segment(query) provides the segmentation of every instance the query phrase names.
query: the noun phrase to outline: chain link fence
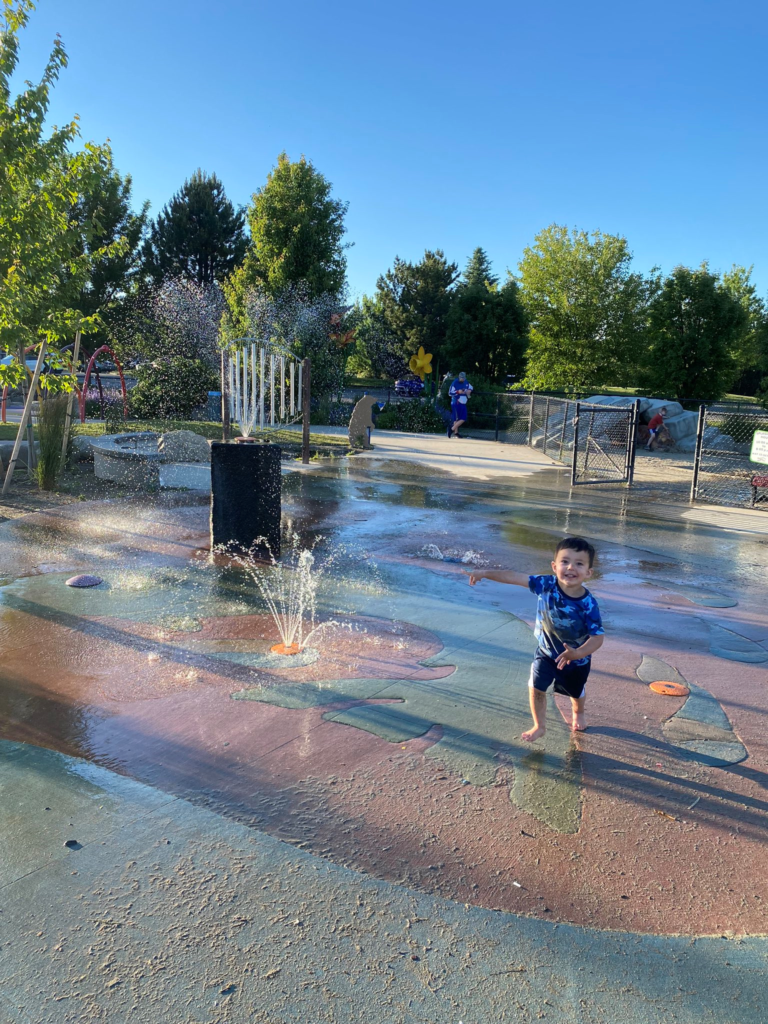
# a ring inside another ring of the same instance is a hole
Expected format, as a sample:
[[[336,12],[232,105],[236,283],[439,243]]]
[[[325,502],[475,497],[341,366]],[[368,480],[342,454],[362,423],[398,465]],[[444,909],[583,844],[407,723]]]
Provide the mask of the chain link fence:
[[[691,496],[691,500],[728,506],[761,508],[768,511],[768,465],[752,461],[750,456],[756,431],[768,431],[768,414],[765,410],[735,411],[723,406],[700,407],[696,450]]]
[[[574,431],[572,467],[572,484],[595,483],[606,481],[631,483],[634,463],[635,444],[638,404],[634,402],[628,406],[589,405],[584,403],[577,403],[574,419]]]
[[[473,394],[473,404],[466,427],[461,430],[468,436],[491,438],[500,442],[526,445],[571,468],[573,484],[605,482],[630,482],[633,464],[636,421],[636,403],[631,402],[620,405],[592,405],[565,398],[535,394],[506,393],[493,395]]]

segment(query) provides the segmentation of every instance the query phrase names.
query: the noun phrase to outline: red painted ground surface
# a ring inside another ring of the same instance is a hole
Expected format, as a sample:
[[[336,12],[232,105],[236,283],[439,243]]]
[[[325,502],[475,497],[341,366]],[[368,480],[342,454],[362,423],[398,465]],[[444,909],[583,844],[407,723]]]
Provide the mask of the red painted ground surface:
[[[198,660],[192,666],[177,658],[173,643],[205,640],[264,651],[274,639],[261,616],[206,620],[202,632],[180,634],[122,620],[99,620],[106,630],[100,639],[8,609],[16,644],[2,654],[1,735],[79,754],[158,787],[208,805],[334,861],[462,901],[592,926],[667,933],[765,933],[768,929],[766,667],[725,662],[702,651],[672,651],[668,643],[653,651],[636,639],[614,635],[596,662],[590,689],[590,732],[575,739],[583,753],[584,796],[582,826],[575,836],[555,833],[514,806],[509,800],[510,768],[500,763],[496,784],[486,789],[467,785],[422,752],[440,736],[439,728],[407,744],[391,744],[365,732],[322,720],[323,709],[287,710],[259,703],[231,701],[229,693],[249,684],[248,670]],[[725,769],[706,767],[671,755],[660,726],[682,701],[653,695],[634,673],[644,652],[671,659],[686,678],[707,687],[721,702],[751,756],[745,764]],[[436,638],[408,626],[404,635],[390,633],[390,623],[366,622],[370,636],[381,642],[355,647],[356,637],[340,635],[332,642],[322,664],[301,671],[305,679],[350,675],[387,677],[418,669],[418,662],[437,651]],[[185,557],[200,539],[192,534],[170,552],[155,536],[131,542],[160,558]],[[690,602],[670,601],[684,612]]]

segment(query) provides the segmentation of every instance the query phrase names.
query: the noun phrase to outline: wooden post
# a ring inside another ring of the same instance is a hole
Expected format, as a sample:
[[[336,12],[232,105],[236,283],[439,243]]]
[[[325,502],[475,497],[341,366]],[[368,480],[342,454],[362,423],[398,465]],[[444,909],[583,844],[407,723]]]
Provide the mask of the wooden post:
[[[34,447],[34,433],[31,415],[27,425],[27,435],[28,449],[27,470],[29,476],[36,465],[36,451]],[[26,351],[20,343],[18,357],[23,370],[21,385],[20,389],[23,404],[26,405],[27,395],[27,380]]]
[[[230,416],[229,385],[227,369],[227,355],[225,350],[221,351],[221,392],[222,414],[222,438],[223,442],[229,441],[230,431]]]
[[[75,392],[74,389],[69,395],[65,423],[60,464],[60,471],[63,471],[66,461],[66,457],[72,418],[72,410]],[[77,373],[81,336],[81,331],[76,331],[72,360],[73,375]]]
[[[30,421],[31,409],[44,362],[47,345],[46,339],[42,341],[41,346],[32,380],[27,397],[13,450],[1,492],[5,493],[12,479],[19,453],[24,433]],[[32,452],[28,452],[28,468],[31,464]],[[31,448],[35,446],[32,438],[29,443]]]
[[[302,445],[302,463],[306,465],[310,460],[310,409],[311,387],[311,361],[308,357],[303,360],[302,391],[302,414],[303,422]]]

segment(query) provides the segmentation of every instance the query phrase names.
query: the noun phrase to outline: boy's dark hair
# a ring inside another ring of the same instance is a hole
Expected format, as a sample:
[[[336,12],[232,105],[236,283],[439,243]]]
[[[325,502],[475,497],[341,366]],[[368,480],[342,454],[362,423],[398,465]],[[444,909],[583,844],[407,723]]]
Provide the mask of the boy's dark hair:
[[[589,567],[592,568],[596,553],[595,549],[589,542],[582,538],[576,537],[566,537],[557,544],[555,551],[555,558],[561,550],[567,549],[579,552],[584,552],[588,554],[589,558]]]

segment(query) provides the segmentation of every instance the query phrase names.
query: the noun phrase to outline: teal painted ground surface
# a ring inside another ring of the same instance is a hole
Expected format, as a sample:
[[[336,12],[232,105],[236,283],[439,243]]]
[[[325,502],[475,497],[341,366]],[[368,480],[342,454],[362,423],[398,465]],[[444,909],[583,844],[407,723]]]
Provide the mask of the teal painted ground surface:
[[[319,1024],[483,1022],[498,1024],[551,1020],[563,1024],[763,1024],[766,944],[764,938],[690,938],[596,931],[471,907],[368,877],[297,851],[279,841],[83,761],[45,750],[0,740],[0,878],[4,943],[0,967],[0,1019],[9,1024],[79,1024],[87,1020],[129,1020],[144,1024],[184,1021],[218,1024]],[[79,850],[65,848],[66,839],[78,840]]]

